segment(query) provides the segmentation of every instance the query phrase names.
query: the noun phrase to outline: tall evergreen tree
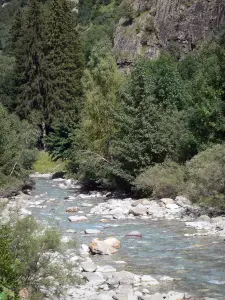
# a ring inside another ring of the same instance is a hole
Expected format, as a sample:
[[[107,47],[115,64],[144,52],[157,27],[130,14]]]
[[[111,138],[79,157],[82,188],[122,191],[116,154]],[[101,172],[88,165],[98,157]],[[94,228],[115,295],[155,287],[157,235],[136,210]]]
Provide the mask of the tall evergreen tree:
[[[50,12],[49,20],[48,24],[47,45],[46,49],[47,53],[46,62],[49,74],[48,81],[48,112],[51,121],[56,114],[57,116],[59,111],[66,113],[69,110],[75,110],[78,116],[81,103],[80,102],[80,98],[82,93],[81,80],[83,69],[83,58],[78,30],[77,31],[75,19],[66,0],[53,0]]]
[[[130,79],[127,86],[122,94],[121,101],[121,106],[116,115],[119,129],[118,133],[113,141],[111,148],[112,158],[111,171],[118,180],[123,184],[130,184],[144,167],[163,162],[168,157],[178,161],[182,155],[181,150],[184,143],[189,143],[189,137],[182,116],[181,107],[182,109],[182,101],[185,102],[185,92],[182,88],[182,82],[179,74],[176,70],[176,63],[172,63],[170,58],[161,57],[158,61],[152,61],[143,59],[137,62],[132,70]],[[187,136],[187,140],[182,139]]]
[[[38,0],[30,0],[24,23],[21,27],[21,32],[18,32],[14,38],[14,42],[17,49],[15,54],[16,56],[16,65],[15,69],[16,77],[16,84],[18,88],[18,94],[16,106],[17,113],[23,118],[25,118],[29,120],[42,128],[43,136],[45,133],[45,125],[48,119],[46,112],[47,103],[46,98],[46,70],[44,64],[44,51],[43,47],[44,35],[43,24],[40,4]],[[17,23],[20,21],[17,18]]]

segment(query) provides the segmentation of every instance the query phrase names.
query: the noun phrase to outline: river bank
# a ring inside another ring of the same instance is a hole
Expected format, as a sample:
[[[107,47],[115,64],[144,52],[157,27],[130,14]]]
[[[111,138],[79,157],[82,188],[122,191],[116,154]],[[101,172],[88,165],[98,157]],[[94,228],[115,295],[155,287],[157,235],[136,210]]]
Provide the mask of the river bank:
[[[166,271],[157,266],[158,272],[164,275],[153,275],[148,270],[151,263],[145,260],[147,264],[143,273],[144,268],[134,273],[135,268],[129,270],[130,261],[121,260],[120,253],[124,253],[127,244],[131,255],[137,262],[141,247],[133,250],[129,246],[145,247],[142,242],[148,245],[147,232],[143,226],[152,227],[151,234],[166,220],[167,224],[174,223],[176,227],[179,223],[183,224],[183,237],[190,240],[196,238],[200,235],[207,235],[212,234],[213,237],[223,235],[223,230],[219,230],[215,225],[221,224],[221,219],[216,222],[216,218],[207,219],[205,215],[196,217],[194,213],[200,208],[196,207],[191,208],[192,214],[190,214],[190,204],[187,199],[177,198],[172,204],[172,199],[156,201],[145,199],[138,200],[126,199],[110,199],[96,191],[88,195],[79,193],[79,184],[70,180],[49,180],[45,178],[38,182],[36,191],[30,195],[21,194],[6,202],[3,212],[3,221],[9,219],[12,212],[17,212],[20,217],[32,214],[42,221],[52,225],[58,222],[62,233],[62,240],[66,242],[77,239],[79,246],[79,252],[71,251],[64,256],[60,255],[58,259],[70,261],[74,263],[73,271],[67,270],[85,281],[81,286],[65,286],[60,288],[62,294],[57,298],[55,294],[57,284],[53,277],[51,288],[47,290],[43,288],[42,292],[46,295],[46,299],[91,299],[95,300],[122,299],[136,300],[143,299],[157,300],[166,299],[175,300],[188,298],[190,294],[194,295],[195,289],[190,293],[191,288],[187,289],[187,293],[177,292],[172,292],[181,279],[166,275]],[[95,237],[102,237],[102,230],[107,237],[113,233],[117,236],[124,230],[132,229],[139,224],[141,234],[143,234],[143,239],[132,239],[126,240],[121,236],[122,247],[117,254],[110,256],[93,256],[88,253],[89,242]],[[67,221],[65,216],[86,216],[86,221],[76,223]],[[80,210],[76,213],[66,213],[65,207],[70,207],[76,205]],[[90,235],[83,232],[85,228],[100,230],[99,234]],[[188,229],[189,223],[198,229],[197,233],[192,229]],[[206,297],[199,297],[189,299],[210,299]],[[174,241],[174,248],[177,248],[176,241]],[[202,295],[208,295],[205,290]],[[51,186],[52,191],[46,190]],[[182,275],[181,268],[178,274]],[[198,223],[198,228],[193,224]],[[42,190],[47,192],[41,194]],[[53,196],[58,195],[58,199]],[[162,256],[166,254],[162,252]]]

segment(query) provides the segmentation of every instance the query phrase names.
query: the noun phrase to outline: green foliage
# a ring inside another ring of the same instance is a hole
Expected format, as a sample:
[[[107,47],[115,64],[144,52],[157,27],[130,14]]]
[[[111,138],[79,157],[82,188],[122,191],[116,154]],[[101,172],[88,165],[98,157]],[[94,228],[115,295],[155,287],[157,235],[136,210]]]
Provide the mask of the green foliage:
[[[41,126],[46,120],[45,112],[46,114],[46,71],[44,65],[43,58],[44,54],[43,43],[44,38],[43,33],[44,32],[41,8],[38,0],[29,0],[29,6],[24,17],[19,13],[15,21],[17,30],[15,30],[13,40],[13,45],[16,49],[15,53],[16,59],[15,71],[16,83],[18,90],[18,94],[16,108],[17,113],[23,118],[29,119],[34,124]]]
[[[0,185],[1,187],[8,184],[13,182],[17,178],[23,179],[32,170],[32,166],[36,158],[36,152],[34,148],[37,138],[37,133],[32,126],[31,126],[25,121],[21,122],[17,116],[8,114],[4,108],[0,105]]]
[[[81,105],[81,99],[80,98],[82,94],[81,83],[80,81],[83,73],[83,57],[79,34],[76,27],[76,23],[66,0],[54,0],[51,5],[49,19],[47,25],[46,50],[47,54],[46,59],[46,63],[48,67],[48,71],[49,75],[47,101],[49,106],[47,112],[53,116],[56,116],[60,110],[65,113],[71,110],[74,110],[76,114],[76,122],[79,118],[78,116]]]
[[[219,52],[223,49],[218,47],[218,44],[213,43],[211,44],[203,45],[203,48],[196,53],[189,55],[185,60],[180,63],[180,71],[183,78],[185,78],[185,87],[189,95],[190,102],[186,113],[188,125],[195,138],[199,150],[205,148],[208,144],[222,142],[225,136],[224,125],[225,120],[224,117],[225,107],[224,105],[223,76],[221,68],[222,62]]]
[[[51,156],[52,160],[54,161],[61,160],[65,160],[69,158],[72,146],[74,133],[76,128],[78,127],[77,123],[75,121],[77,120],[77,116],[75,115],[75,111],[71,111],[66,114],[62,114],[52,122],[52,130],[46,138],[45,141],[46,145],[46,149]]]
[[[38,154],[37,160],[34,164],[34,171],[37,172],[44,174],[45,173],[52,173],[60,171],[62,171],[65,169],[65,165],[61,160],[57,160],[53,161],[47,152],[41,151]]]
[[[117,13],[119,18],[124,18],[128,19],[128,22],[132,22],[137,15],[137,13],[134,9],[133,4],[132,6],[131,0],[123,0],[119,6],[118,5]]]
[[[141,60],[135,65],[132,71],[130,80],[126,88],[121,97],[121,106],[117,114],[118,126],[119,130],[117,135],[112,144],[111,150],[113,161],[112,171],[115,176],[122,178],[128,183],[133,181],[142,168],[162,162],[167,158],[171,158],[178,161],[186,158],[184,153],[182,153],[183,148],[192,147],[191,135],[186,127],[182,109],[187,105],[185,92],[182,81],[177,70],[177,64],[170,57],[163,57],[156,61]]]
[[[7,287],[18,295],[19,290],[25,287],[32,289],[34,291],[38,289],[38,274],[43,267],[48,264],[48,257],[42,255],[47,251],[57,251],[60,247],[60,236],[58,232],[53,229],[48,229],[43,232],[42,229],[34,219],[30,217],[26,217],[21,220],[17,220],[15,224],[12,223],[0,226],[0,237],[1,235],[0,252],[1,257],[0,266],[1,270],[0,279],[0,284]]]
[[[15,295],[14,292],[13,292],[7,288],[3,286],[0,286],[0,299],[2,300],[6,300],[11,299],[11,300],[15,299]]]
[[[88,69],[85,70],[83,79],[82,79],[84,90],[84,107],[82,113],[82,118],[79,129],[76,132],[74,144],[74,160],[80,167],[81,171],[85,176],[88,171],[89,176],[94,177],[99,175],[97,169],[102,170],[103,165],[111,160],[109,150],[110,143],[114,136],[116,131],[115,121],[113,115],[118,105],[117,100],[117,96],[121,81],[116,64],[110,50],[108,40],[103,40],[94,47],[93,47],[88,65]]]
[[[14,76],[13,72],[15,60],[13,56],[5,55],[0,54],[0,103],[1,103],[8,108],[11,108],[12,104],[12,103],[11,99],[15,96],[15,92],[13,76]]]
[[[207,205],[211,205],[218,206],[224,209],[225,207],[225,148],[224,143],[220,145],[215,145],[200,153],[194,157],[191,161],[187,163],[188,179],[187,185],[186,192],[191,199],[195,202],[201,203]]]
[[[149,167],[136,178],[134,182],[135,187],[140,190],[145,194],[152,195],[157,198],[170,197],[174,197],[178,195],[182,190],[183,192],[186,176],[185,171],[185,167],[177,163],[170,161],[166,161],[161,164],[157,164],[153,167]]]

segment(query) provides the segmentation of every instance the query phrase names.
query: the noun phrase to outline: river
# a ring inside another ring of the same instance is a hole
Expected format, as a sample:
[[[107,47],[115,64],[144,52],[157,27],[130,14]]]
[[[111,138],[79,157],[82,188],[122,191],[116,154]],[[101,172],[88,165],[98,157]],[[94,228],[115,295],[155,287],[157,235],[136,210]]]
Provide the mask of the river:
[[[176,279],[175,281],[166,283],[160,287],[160,292],[172,290],[182,291],[199,296],[211,297],[220,300],[225,300],[225,243],[223,238],[210,236],[197,236],[193,237],[183,236],[187,233],[193,233],[195,230],[185,227],[184,223],[177,221],[143,220],[121,220],[107,221],[105,224],[100,222],[101,216],[88,216],[88,220],[84,222],[72,223],[68,221],[68,214],[65,209],[70,206],[77,206],[84,212],[79,215],[88,215],[91,208],[100,202],[104,202],[103,198],[78,197],[80,191],[78,187],[74,189],[60,187],[60,181],[56,181],[40,178],[36,180],[36,188],[33,193],[37,200],[47,200],[39,207],[34,207],[31,209],[36,218],[47,224],[58,227],[64,236],[72,236],[77,242],[77,244],[89,244],[94,237],[84,234],[84,229],[100,229],[102,232],[99,238],[113,235],[121,241],[122,246],[118,253],[111,256],[94,256],[93,260],[100,264],[107,264],[112,265],[118,269],[125,269],[137,274],[148,274],[156,276],[161,275],[169,276]],[[125,234],[132,230],[136,230],[142,233],[143,239],[133,239],[125,238]],[[76,231],[76,233],[67,233],[69,229]],[[69,196],[74,196],[74,199],[68,199]]]

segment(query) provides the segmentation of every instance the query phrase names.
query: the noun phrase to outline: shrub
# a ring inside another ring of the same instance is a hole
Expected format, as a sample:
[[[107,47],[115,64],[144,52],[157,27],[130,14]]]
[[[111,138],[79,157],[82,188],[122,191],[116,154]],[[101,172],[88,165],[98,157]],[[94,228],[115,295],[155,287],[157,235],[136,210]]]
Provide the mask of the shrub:
[[[35,147],[37,139],[38,134],[36,130],[29,124],[25,121],[20,121],[18,117],[12,114],[9,114],[4,107],[0,104],[0,188],[6,189],[6,185],[21,181],[22,182],[32,170],[32,166],[36,158],[36,152]]]
[[[183,188],[185,179],[185,168],[177,163],[171,161],[167,161],[160,164],[156,164],[156,165],[152,167],[148,167],[145,171],[138,176],[134,182],[135,185],[138,190],[142,190],[146,194],[151,194],[155,197],[159,198],[166,197],[174,197],[178,195]]]
[[[0,278],[0,286],[6,287],[8,288],[17,295],[20,290],[25,287],[29,288],[32,292],[36,292],[39,288],[40,281],[39,280],[40,271],[47,268],[48,270],[49,256],[44,255],[46,251],[55,251],[60,249],[60,235],[56,230],[52,229],[43,230],[43,228],[31,217],[27,217],[15,222],[14,224],[10,223],[9,224],[0,226],[0,237],[1,241],[0,246],[0,271],[1,269]],[[49,277],[49,274],[45,275]]]
[[[131,0],[125,0],[118,6],[117,13],[119,18],[125,18],[129,20],[131,23],[134,20],[137,15],[137,14],[134,9],[131,2],[129,1]]]
[[[219,206],[221,208],[225,208],[225,144],[215,145],[200,153],[194,157],[191,161],[187,163],[188,177],[186,192],[192,201],[201,203],[207,205]]]

